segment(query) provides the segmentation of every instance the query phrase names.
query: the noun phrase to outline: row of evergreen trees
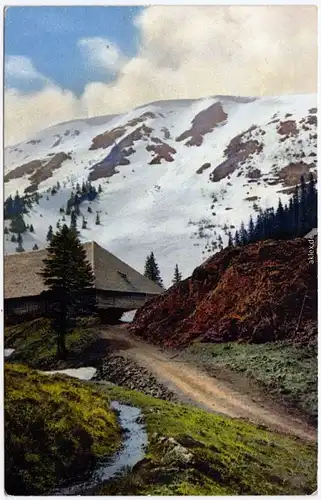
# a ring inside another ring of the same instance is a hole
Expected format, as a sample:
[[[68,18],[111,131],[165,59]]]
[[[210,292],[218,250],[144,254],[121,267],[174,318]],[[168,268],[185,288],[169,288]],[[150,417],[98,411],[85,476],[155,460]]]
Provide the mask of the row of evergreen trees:
[[[317,197],[316,180],[311,172],[307,183],[302,175],[300,181],[300,186],[296,186],[293,195],[290,199],[288,204],[283,205],[280,199],[277,209],[271,208],[260,210],[255,223],[251,215],[247,228],[242,222],[239,230],[235,230],[234,238],[229,231],[228,240],[228,246],[243,246],[249,243],[267,239],[291,239],[304,236],[312,229],[317,227]]]
[[[101,185],[99,185],[98,190],[92,185],[90,181],[83,181],[82,186],[78,183],[76,185],[75,192],[73,189],[69,199],[67,200],[66,209],[63,207],[60,208],[60,213],[66,213],[66,215],[71,215],[72,211],[74,211],[78,217],[80,214],[80,204],[84,201],[90,201],[88,202],[94,201],[97,197],[102,191]]]
[[[39,204],[39,201],[42,196],[37,192],[32,194],[21,196],[20,195],[18,190],[15,196],[10,195],[4,202],[4,220],[9,220],[15,218],[24,214],[28,213],[28,209],[31,209],[34,203]]]

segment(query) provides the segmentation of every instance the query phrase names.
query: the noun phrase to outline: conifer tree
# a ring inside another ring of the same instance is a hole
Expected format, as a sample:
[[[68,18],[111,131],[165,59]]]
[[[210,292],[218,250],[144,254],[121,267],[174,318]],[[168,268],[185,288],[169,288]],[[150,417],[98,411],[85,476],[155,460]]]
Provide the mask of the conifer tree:
[[[39,248],[37,244],[35,243],[33,247],[33,251],[40,249]]]
[[[5,225],[4,230],[4,234],[7,235],[9,234],[9,231],[7,227]]]
[[[276,238],[281,239],[286,236],[286,230],[285,211],[281,201],[279,197],[278,207],[276,212],[275,215],[272,234],[271,236]]]
[[[88,213],[92,213],[92,209],[89,205],[87,209]]]
[[[100,219],[99,214],[97,211],[95,223],[96,225],[100,225]]]
[[[18,246],[16,248],[16,252],[21,253],[21,252],[25,252],[25,251],[22,245],[22,242],[18,242]]]
[[[240,246],[241,245],[240,236],[239,238],[239,233],[236,229],[234,240],[234,243],[236,247]]]
[[[98,192],[99,194],[102,193],[102,187],[100,183],[98,187]]]
[[[233,240],[232,234],[230,230],[229,232],[228,235],[228,246],[230,247],[234,245]]]
[[[17,241],[15,236],[13,233],[11,237],[11,242],[15,243]]]
[[[74,206],[74,210],[77,216],[81,215],[80,214],[80,204],[78,203],[77,202]]]
[[[223,241],[221,235],[219,235],[217,239],[218,249],[221,250],[223,249]]]
[[[17,244],[21,244],[23,243],[23,239],[21,233],[18,233],[17,240],[15,240],[19,243]]]
[[[307,224],[309,229],[316,228],[317,226],[317,200],[316,181],[314,178],[312,171],[311,173],[310,171],[308,180],[306,200],[307,210],[306,219],[307,217]]]
[[[255,227],[254,229],[254,224],[252,216],[251,216],[249,221],[248,230],[248,242],[250,242],[254,241],[254,233]]]
[[[10,227],[10,231],[14,233],[24,233],[26,230],[26,225],[24,221],[23,216],[20,212],[11,219]]]
[[[77,229],[77,215],[75,211],[73,210],[71,213],[71,217],[70,228],[76,231]]]
[[[240,242],[242,246],[246,245],[248,240],[247,231],[245,229],[243,221],[241,224],[239,236],[240,238]]]
[[[180,283],[182,279],[182,275],[180,271],[179,270],[177,263],[174,270],[174,276],[172,282],[174,285]]]
[[[163,282],[161,277],[160,274],[159,268],[157,263],[153,252],[151,252],[151,253],[146,259],[145,265],[144,276],[158,284],[159,286],[163,287]]]
[[[80,311],[88,313],[95,312],[96,301],[95,297],[93,272],[90,264],[87,260],[85,249],[81,244],[76,232],[64,225],[61,230],[54,234],[52,239],[47,249],[47,256],[44,260],[44,269],[39,273],[48,289],[44,294],[51,305],[49,314],[52,319],[52,323],[57,339],[57,355],[59,359],[65,359],[67,352],[65,339],[70,328],[72,318]]]
[[[49,243],[52,239],[53,235],[53,229],[51,225],[50,225],[48,229],[47,236],[46,235],[46,239]]]
[[[60,229],[60,221],[58,220],[56,224],[56,228],[59,229]]]
[[[85,218],[83,216],[82,223],[82,229],[87,229],[87,222]]]
[[[295,233],[295,236],[298,236],[299,218],[299,189],[296,185],[293,197],[293,205],[292,224],[292,229],[294,235]]]
[[[34,228],[32,224],[31,223],[29,230],[31,233],[34,233]]]
[[[303,174],[300,179],[300,188],[299,203],[299,207],[298,236],[303,236],[307,233],[308,229],[307,218],[307,189],[305,181]]]

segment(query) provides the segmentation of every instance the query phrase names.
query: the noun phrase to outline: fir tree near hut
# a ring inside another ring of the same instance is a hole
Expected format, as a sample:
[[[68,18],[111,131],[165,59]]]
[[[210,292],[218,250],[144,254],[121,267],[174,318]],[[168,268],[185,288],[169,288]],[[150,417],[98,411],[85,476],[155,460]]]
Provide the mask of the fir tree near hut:
[[[161,279],[159,268],[157,263],[153,252],[151,252],[151,254],[146,258],[144,274],[145,277],[153,281],[157,284],[162,287],[164,287],[163,284],[162,277]]]
[[[182,275],[180,271],[179,270],[178,265],[176,264],[174,272],[174,276],[172,282],[174,285],[180,283],[182,279]]]
[[[96,308],[96,301],[94,291],[94,275],[90,264],[86,259],[86,252],[74,230],[63,225],[62,229],[53,235],[52,239],[47,249],[47,256],[44,260],[44,269],[40,273],[43,279],[44,283],[48,289],[45,293],[50,304],[50,310],[49,315],[52,319],[52,325],[57,337],[57,355],[58,359],[65,359],[67,354],[66,343],[66,336],[70,330],[73,318],[80,312],[94,313]]]

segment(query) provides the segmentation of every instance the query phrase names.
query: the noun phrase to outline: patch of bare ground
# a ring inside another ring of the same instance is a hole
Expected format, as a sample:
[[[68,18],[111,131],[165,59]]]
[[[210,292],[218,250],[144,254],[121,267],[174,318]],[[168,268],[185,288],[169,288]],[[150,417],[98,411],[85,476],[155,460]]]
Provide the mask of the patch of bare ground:
[[[110,147],[114,142],[114,141],[123,136],[126,132],[128,127],[133,127],[143,122],[147,119],[156,118],[155,114],[151,112],[146,112],[140,116],[129,121],[124,125],[120,127],[116,127],[116,128],[99,135],[93,138],[92,143],[89,149],[92,150]],[[123,147],[127,147],[124,143]],[[128,134],[130,135],[126,137],[128,137],[132,134]]]
[[[201,174],[206,170],[211,167],[211,163],[204,163],[196,172],[197,174]]]
[[[246,201],[251,201],[249,202],[255,201],[261,198],[257,196],[250,196],[243,199]]]
[[[262,175],[260,170],[256,168],[250,171],[248,171],[246,177],[249,179],[259,179],[261,176]]]
[[[41,140],[31,140],[26,143],[28,144],[35,145],[41,142]]]
[[[30,175],[34,173],[37,169],[41,167],[42,165],[43,160],[34,160],[27,163],[17,167],[8,173],[4,176],[4,182],[8,182],[13,179],[17,179],[22,177],[26,175]]]
[[[306,122],[311,125],[317,126],[317,116],[313,115],[308,115]]]
[[[208,108],[202,111],[196,115],[192,121],[192,127],[184,132],[176,138],[176,141],[180,142],[186,139],[190,138],[190,140],[186,142],[186,145],[191,146],[200,146],[203,142],[203,136],[213,131],[216,126],[222,123],[226,120],[228,116],[225,112],[220,102],[216,102]]]
[[[102,148],[106,148],[112,146],[114,142],[115,141],[123,135],[126,131],[127,130],[123,127],[120,127],[113,129],[97,136],[93,138],[92,143],[92,144],[89,149],[90,150],[94,150]]]
[[[23,177],[24,175],[28,175],[31,185],[26,188],[24,192],[33,192],[37,190],[39,184],[52,176],[54,171],[61,168],[63,162],[68,159],[72,159],[70,155],[63,152],[55,154],[48,162],[48,159],[34,160],[18,167],[6,174],[4,178],[4,182],[8,182],[9,180]]]
[[[276,174],[281,182],[282,182],[283,186],[293,186],[297,185],[300,181],[302,174],[307,181],[308,175],[311,169],[316,167],[313,163],[309,164],[302,162],[298,162],[296,163],[291,163],[285,167],[279,170]]]
[[[255,131],[259,128],[253,125],[249,129],[233,138],[223,153],[228,158],[217,166],[210,175],[210,180],[217,182],[231,174],[239,168],[247,160],[251,157],[260,153],[263,149],[263,144],[256,139],[251,138],[254,131]]]
[[[121,151],[120,158],[116,158],[115,160],[105,159],[97,163],[90,168],[90,172],[87,180],[93,181],[102,178],[106,178],[111,177],[117,173],[119,173],[116,169],[117,166],[122,165],[126,165],[130,163],[127,157],[134,153],[136,151],[133,147],[136,141],[139,141],[150,137],[150,136],[153,131],[154,130],[144,124],[139,127],[126,136],[118,143],[118,147]]]
[[[151,165],[156,164],[160,164],[162,159],[168,162],[170,162],[175,161],[172,155],[176,153],[176,150],[172,147],[165,143],[161,141],[160,142],[162,143],[158,144],[152,145],[151,144],[146,147],[147,152],[151,151],[155,153],[155,155],[149,163]]]
[[[171,135],[169,130],[165,127],[162,127],[161,130],[162,131],[164,135],[164,139],[168,140],[171,139]]]
[[[281,121],[278,126],[277,129],[278,134],[283,135],[287,137],[293,136],[297,136],[299,132],[296,121],[294,120],[289,120],[285,121]]]

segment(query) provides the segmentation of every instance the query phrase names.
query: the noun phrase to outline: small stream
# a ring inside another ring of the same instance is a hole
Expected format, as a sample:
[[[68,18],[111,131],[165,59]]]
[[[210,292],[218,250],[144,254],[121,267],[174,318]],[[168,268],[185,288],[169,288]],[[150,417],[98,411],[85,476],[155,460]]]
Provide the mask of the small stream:
[[[139,408],[126,405],[113,401],[110,406],[117,411],[120,424],[123,431],[123,441],[121,449],[115,455],[99,462],[92,474],[86,481],[75,483],[72,485],[55,490],[52,495],[83,495],[90,494],[90,490],[108,480],[131,468],[137,463],[145,457],[145,449],[148,442],[147,434],[143,425],[139,420],[142,411]]]

